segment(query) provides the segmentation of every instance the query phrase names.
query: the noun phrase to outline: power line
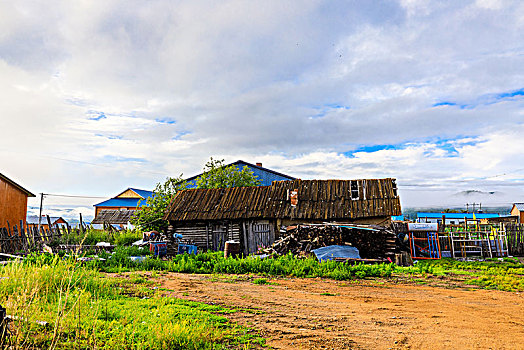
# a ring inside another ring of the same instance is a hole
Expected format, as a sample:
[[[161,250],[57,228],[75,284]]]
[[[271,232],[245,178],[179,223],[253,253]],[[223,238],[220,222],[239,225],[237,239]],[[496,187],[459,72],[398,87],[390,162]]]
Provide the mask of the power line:
[[[99,196],[89,196],[75,195],[71,195],[57,194],[43,193],[44,196],[48,196],[63,197],[82,198],[92,198],[97,199],[110,198],[106,196],[105,197]]]

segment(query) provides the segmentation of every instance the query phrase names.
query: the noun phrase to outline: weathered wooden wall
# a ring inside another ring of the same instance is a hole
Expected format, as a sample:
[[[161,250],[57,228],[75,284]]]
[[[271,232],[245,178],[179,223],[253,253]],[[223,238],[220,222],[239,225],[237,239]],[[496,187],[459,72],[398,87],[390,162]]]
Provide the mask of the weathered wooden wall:
[[[240,242],[242,251],[247,254],[256,252],[259,247],[265,247],[271,245],[275,239],[275,227],[274,223],[266,220],[259,221],[245,220],[222,220],[224,221],[206,222],[186,222],[173,225],[173,233],[182,235],[185,242],[189,242],[197,246],[201,251],[212,250],[223,250],[225,241],[232,240]]]
[[[118,210],[122,209],[133,210],[140,210],[140,208],[134,207],[105,207],[99,206],[101,207],[95,207],[95,217],[99,215],[102,210]]]
[[[0,178],[0,227],[7,227],[7,221],[9,221],[10,225],[18,224],[21,219],[25,223],[27,212],[27,194],[25,193],[8,182]]]

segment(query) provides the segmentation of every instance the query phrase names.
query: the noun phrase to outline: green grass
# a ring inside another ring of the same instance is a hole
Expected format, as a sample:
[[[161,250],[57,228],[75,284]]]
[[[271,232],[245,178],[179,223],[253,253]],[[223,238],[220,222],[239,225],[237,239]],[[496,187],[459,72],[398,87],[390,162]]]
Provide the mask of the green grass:
[[[80,244],[87,245],[94,245],[99,242],[107,242],[116,245],[128,245],[142,238],[142,233],[137,230],[125,230],[112,232],[90,228],[89,228],[82,234],[79,229],[72,229],[70,234],[64,234],[60,237],[56,238],[47,244],[53,247],[61,244],[65,244],[67,245],[72,244],[76,245]]]
[[[339,280],[347,280],[356,278],[377,277],[390,277],[396,267],[392,264],[383,264],[369,265],[361,264],[353,265],[340,263],[333,261],[327,261],[319,262],[314,258],[303,259],[288,255],[283,256],[272,259],[260,259],[251,257],[245,258],[224,258],[222,252],[208,252],[196,255],[178,255],[166,261],[151,257],[140,263],[133,262],[123,254],[117,257],[112,257],[103,262],[89,262],[91,266],[105,272],[117,272],[137,270],[151,270],[187,273],[222,274],[255,274],[269,276],[312,277],[324,277]]]
[[[12,323],[15,332],[3,346],[21,349],[38,348],[79,349],[89,348],[110,349],[212,349],[249,348],[251,344],[263,345],[264,341],[250,330],[230,323],[224,315],[236,311],[221,306],[192,302],[169,297],[162,297],[150,288],[152,284],[138,273],[131,274],[127,280],[111,278],[91,268],[80,265],[73,261],[45,256],[39,260],[35,258],[24,263],[7,265],[0,268],[0,304],[7,308],[7,313],[20,318]],[[47,328],[36,324],[35,320],[48,322]]]
[[[520,264],[517,259],[505,258],[501,261],[494,259],[486,261],[474,261],[464,262],[446,258],[448,259],[419,261],[414,267],[402,268],[397,268],[398,272],[413,274],[444,276],[449,276],[454,275],[467,277],[466,283],[476,285],[483,288],[490,289],[496,289],[506,291],[524,291],[524,264]]]

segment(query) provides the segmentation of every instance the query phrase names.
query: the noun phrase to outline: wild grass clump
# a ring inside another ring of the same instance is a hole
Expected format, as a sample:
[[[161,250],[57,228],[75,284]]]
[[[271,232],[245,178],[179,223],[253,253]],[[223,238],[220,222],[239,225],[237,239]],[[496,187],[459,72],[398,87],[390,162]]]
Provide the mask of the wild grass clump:
[[[86,348],[113,349],[218,349],[235,347],[245,343],[262,340],[249,334],[247,330],[231,324],[221,314],[233,311],[219,306],[187,302],[173,298],[157,296],[151,288],[151,283],[138,275],[130,278],[126,286],[121,281],[104,275],[90,267],[78,263],[72,259],[67,260],[44,255],[40,257],[35,256],[22,263],[13,263],[0,268],[0,304],[7,308],[8,314],[17,316],[10,326],[13,333],[1,343],[2,348],[24,349],[45,348],[55,349]],[[148,292],[146,298],[142,298],[144,289]]]
[[[87,245],[95,245],[99,242],[107,242],[113,245],[128,245],[142,238],[142,233],[138,230],[109,231],[96,229],[90,227],[83,232],[78,229],[72,229],[70,233],[64,234],[47,243],[52,247],[60,245],[76,245],[80,244]]]
[[[519,260],[507,258],[501,260],[496,259],[484,261],[459,261],[449,258],[445,258],[447,259],[419,261],[415,266],[406,268],[398,268],[399,272],[415,274],[444,275],[463,275],[469,277],[466,283],[477,285],[484,288],[491,289],[496,289],[506,291],[524,291],[524,264],[520,264]]]
[[[272,276],[311,277],[324,277],[342,280],[371,277],[390,277],[396,268],[394,264],[378,264],[374,265],[358,264],[354,265],[332,261],[319,262],[314,258],[305,259],[296,257],[290,254],[270,259],[260,259],[255,257],[239,258],[225,258],[221,252],[208,252],[196,255],[183,254],[174,256],[171,260],[160,260],[152,256],[144,261],[139,263],[131,261],[122,250],[121,255],[115,254],[104,262],[91,262],[92,266],[106,272],[113,272],[137,270],[160,270],[183,273],[222,274],[255,274]]]

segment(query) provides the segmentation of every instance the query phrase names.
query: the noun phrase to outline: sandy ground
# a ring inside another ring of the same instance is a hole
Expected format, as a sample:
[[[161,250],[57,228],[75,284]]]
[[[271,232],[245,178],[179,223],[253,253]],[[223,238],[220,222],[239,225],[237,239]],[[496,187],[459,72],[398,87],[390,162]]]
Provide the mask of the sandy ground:
[[[234,322],[257,329],[266,339],[269,346],[276,349],[502,349],[524,349],[524,293],[516,293],[463,288],[447,288],[376,280],[345,282],[322,279],[269,279],[273,284],[255,284],[252,277],[218,275],[169,274],[154,278],[166,289],[166,295],[208,303],[215,303],[245,310],[227,316]]]

